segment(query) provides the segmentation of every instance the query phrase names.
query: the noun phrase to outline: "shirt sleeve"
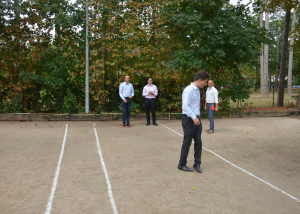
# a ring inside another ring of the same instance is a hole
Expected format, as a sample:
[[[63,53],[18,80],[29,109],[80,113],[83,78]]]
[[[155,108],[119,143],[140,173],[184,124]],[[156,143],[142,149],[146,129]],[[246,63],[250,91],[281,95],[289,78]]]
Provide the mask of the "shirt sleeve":
[[[186,111],[186,115],[194,120],[196,117],[194,113],[192,111],[189,105],[190,101],[191,103],[192,95],[191,91],[188,90],[184,90],[182,96],[182,109],[185,113]]]
[[[123,95],[123,89],[122,84],[120,84],[119,89],[119,95],[123,101],[125,99]]]
[[[205,99],[206,102],[207,100],[207,93],[208,89],[207,88]]]
[[[218,103],[218,90],[215,90],[214,97],[215,103]]]
[[[148,93],[146,91],[146,85],[143,89],[142,97],[143,95],[144,97],[147,96]]]
[[[155,85],[154,93],[153,91],[155,98],[158,94],[158,90],[156,86]]]
[[[131,90],[132,90],[131,95],[133,98],[134,94],[134,89],[132,83],[131,85]]]

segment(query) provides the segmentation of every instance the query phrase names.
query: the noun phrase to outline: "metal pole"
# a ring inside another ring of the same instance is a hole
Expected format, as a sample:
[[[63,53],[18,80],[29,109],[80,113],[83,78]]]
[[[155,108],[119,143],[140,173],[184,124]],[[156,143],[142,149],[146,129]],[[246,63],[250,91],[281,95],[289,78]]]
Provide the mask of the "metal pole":
[[[88,15],[88,2],[86,2],[86,75],[85,92],[85,113],[89,113],[89,54],[88,37],[88,24],[89,20]]]
[[[273,107],[274,105],[274,85],[273,87]]]
[[[270,77],[269,81],[270,87],[269,88],[270,93],[271,91],[271,87],[272,89],[271,82],[271,72],[269,72],[269,79]],[[271,56],[270,62],[272,62],[272,53]]]
[[[272,89],[271,82],[271,71],[269,77],[270,75],[270,79],[269,83],[270,85],[269,90],[271,93],[271,87]]]

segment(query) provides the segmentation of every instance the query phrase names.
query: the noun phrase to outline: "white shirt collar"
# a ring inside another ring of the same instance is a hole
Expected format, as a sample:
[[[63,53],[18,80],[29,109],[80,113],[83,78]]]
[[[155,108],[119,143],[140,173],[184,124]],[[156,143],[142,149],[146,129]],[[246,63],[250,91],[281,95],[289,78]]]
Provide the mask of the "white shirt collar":
[[[197,90],[198,89],[192,81],[191,84],[194,90]]]

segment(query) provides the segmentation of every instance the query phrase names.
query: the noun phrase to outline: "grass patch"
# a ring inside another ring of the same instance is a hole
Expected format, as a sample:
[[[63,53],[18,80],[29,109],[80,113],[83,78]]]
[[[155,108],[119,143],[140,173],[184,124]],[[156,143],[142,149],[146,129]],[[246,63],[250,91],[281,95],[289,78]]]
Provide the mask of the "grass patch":
[[[250,98],[248,99],[243,102],[242,103],[243,108],[249,108],[268,107],[273,106],[273,91],[269,92],[268,94],[269,96],[268,97],[264,97],[264,96],[260,94],[260,91],[254,92],[253,90],[250,95]],[[296,102],[296,100],[290,96],[287,96],[287,90],[286,88],[284,95],[284,107],[291,107],[295,106]],[[297,96],[299,92],[299,89],[292,89],[292,96]],[[278,94],[276,91],[274,94],[274,106],[277,106],[277,100]],[[237,102],[230,101],[230,107],[235,108],[237,108]],[[240,109],[240,104],[239,107]]]

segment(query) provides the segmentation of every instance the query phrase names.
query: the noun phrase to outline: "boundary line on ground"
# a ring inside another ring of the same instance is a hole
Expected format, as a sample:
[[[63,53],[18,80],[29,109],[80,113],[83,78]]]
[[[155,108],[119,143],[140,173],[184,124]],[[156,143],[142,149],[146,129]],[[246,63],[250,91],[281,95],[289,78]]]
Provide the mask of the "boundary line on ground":
[[[97,149],[101,162],[103,170],[105,175],[108,191],[109,196],[111,204],[113,211],[114,214],[118,214],[117,210],[113,196],[112,189],[108,175],[104,161],[100,145],[99,139],[97,133],[96,128],[93,128],[94,130],[95,135],[97,144]]]
[[[286,192],[262,179],[253,174],[242,168],[236,165],[229,161],[212,151],[204,147],[201,148],[203,148],[209,152],[215,155],[226,162],[238,169],[239,169],[244,172],[251,176],[268,185],[276,190],[277,190],[291,198],[297,201],[298,202],[300,202],[300,200],[297,198]],[[158,122],[157,123],[159,124],[175,133],[182,137],[184,136],[166,126]]]
[[[55,175],[55,177],[53,181],[53,184],[50,196],[48,201],[46,210],[45,214],[50,214],[51,208],[52,208],[52,204],[56,188],[59,175],[60,171],[60,168],[64,151],[65,144],[67,135],[68,124],[66,124],[66,128],[64,137],[61,151],[58,163],[57,168]]]

